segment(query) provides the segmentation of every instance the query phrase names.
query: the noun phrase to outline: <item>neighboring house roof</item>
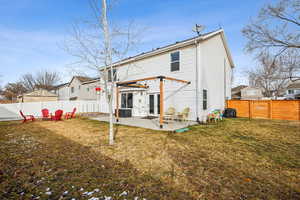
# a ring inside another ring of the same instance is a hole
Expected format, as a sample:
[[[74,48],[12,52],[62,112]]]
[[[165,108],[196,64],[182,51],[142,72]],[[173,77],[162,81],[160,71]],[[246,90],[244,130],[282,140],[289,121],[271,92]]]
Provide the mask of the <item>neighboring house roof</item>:
[[[70,83],[64,83],[59,85],[58,85],[53,88],[56,89],[69,85],[68,84]]]
[[[19,96],[23,96],[38,97],[57,97],[58,95],[48,91],[44,89],[39,89],[28,93],[26,93],[22,95]]]
[[[243,89],[249,86],[244,85],[240,85],[238,86],[237,86],[231,89],[231,93],[234,94],[238,93]]]
[[[69,86],[75,78],[81,82],[81,83],[93,80],[94,79],[89,77],[83,76],[73,76],[71,80],[68,84]]]
[[[288,89],[299,89],[300,87],[300,82],[295,82],[290,84],[289,84],[287,88]]]
[[[95,78],[92,80],[81,83],[84,85],[84,84],[88,84],[96,82],[100,80],[100,78]]]
[[[81,82],[84,82],[93,80],[93,78],[81,76],[73,76],[76,78]]]
[[[219,30],[214,31],[203,34],[202,34],[198,36],[174,43],[163,47],[157,48],[153,50],[136,55],[135,56],[126,58],[122,60],[116,62],[112,64],[114,67],[129,63],[138,60],[153,56],[164,52],[174,50],[183,47],[195,44],[195,42],[201,42],[220,34],[228,57],[229,62],[231,67],[234,67],[233,59],[232,58],[227,42],[225,38],[224,30],[223,29],[219,29]]]

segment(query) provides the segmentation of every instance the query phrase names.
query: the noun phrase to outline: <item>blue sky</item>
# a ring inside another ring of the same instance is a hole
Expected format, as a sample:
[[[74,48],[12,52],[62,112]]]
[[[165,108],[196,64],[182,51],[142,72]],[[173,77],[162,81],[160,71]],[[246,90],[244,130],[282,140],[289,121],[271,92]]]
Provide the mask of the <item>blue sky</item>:
[[[63,43],[64,39],[68,36],[68,29],[72,23],[76,20],[90,17],[91,11],[89,7],[88,0],[0,0],[0,75],[2,75],[0,85],[18,80],[22,74],[37,71],[43,69],[47,69],[60,71],[66,82],[72,74],[72,70],[69,65],[76,60],[70,56],[60,47]],[[145,27],[145,31],[141,39],[141,44],[137,51],[145,51],[194,36],[196,35],[191,31],[195,23],[206,25],[206,31],[216,30],[220,25],[224,28],[236,67],[236,71],[235,84],[242,83],[247,83],[242,72],[249,67],[253,67],[255,63],[248,54],[244,53],[243,49],[246,42],[245,38],[241,35],[241,30],[249,21],[251,17],[255,17],[262,6],[273,0],[226,0],[125,0],[119,0],[114,5],[111,16],[114,23],[122,23],[133,20],[139,27]]]

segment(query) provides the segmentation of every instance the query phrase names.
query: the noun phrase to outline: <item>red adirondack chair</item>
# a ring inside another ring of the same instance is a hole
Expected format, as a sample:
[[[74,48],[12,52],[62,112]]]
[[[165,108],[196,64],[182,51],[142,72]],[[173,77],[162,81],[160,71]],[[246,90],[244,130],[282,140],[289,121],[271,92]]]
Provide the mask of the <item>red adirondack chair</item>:
[[[51,119],[51,114],[50,114],[48,109],[44,108],[46,109],[42,109],[42,118],[43,120],[47,120]]]
[[[57,121],[61,120],[63,114],[63,110],[57,110],[56,109],[55,114],[54,116],[51,116],[51,120]]]
[[[23,122],[21,123],[24,123],[31,120],[32,121],[36,120],[34,119],[36,118],[32,115],[24,115],[22,111],[20,109],[20,113],[23,118]]]
[[[76,107],[75,109],[74,107],[72,112],[67,112],[65,115],[65,119],[70,119],[75,117]]]

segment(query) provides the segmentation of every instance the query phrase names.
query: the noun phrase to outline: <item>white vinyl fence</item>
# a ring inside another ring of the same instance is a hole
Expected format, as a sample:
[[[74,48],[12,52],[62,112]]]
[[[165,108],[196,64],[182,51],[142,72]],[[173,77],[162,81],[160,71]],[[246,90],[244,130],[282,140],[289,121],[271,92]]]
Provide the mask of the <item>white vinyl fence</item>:
[[[19,111],[22,110],[22,112],[26,115],[33,115],[37,117],[43,116],[42,115],[41,110],[45,108],[47,108],[48,109],[50,113],[54,113],[56,110],[60,109],[64,111],[64,113],[67,112],[71,112],[75,106],[77,110],[76,113],[98,112],[107,113],[108,113],[108,107],[106,103],[101,103],[98,101],[51,101],[49,102],[30,102],[22,103],[4,104],[0,104],[0,120],[16,119],[20,119],[21,115],[20,117]]]

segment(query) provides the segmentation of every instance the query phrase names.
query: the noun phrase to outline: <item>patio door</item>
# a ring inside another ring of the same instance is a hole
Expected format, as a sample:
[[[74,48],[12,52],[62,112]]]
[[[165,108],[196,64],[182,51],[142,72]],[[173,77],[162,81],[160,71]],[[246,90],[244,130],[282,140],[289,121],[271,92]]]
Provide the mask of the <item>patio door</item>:
[[[149,94],[149,115],[153,115],[155,116],[160,114],[160,94]]]

